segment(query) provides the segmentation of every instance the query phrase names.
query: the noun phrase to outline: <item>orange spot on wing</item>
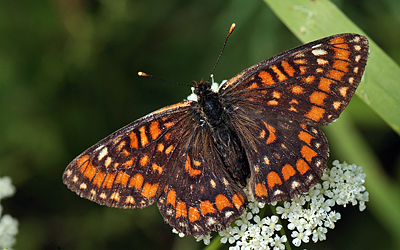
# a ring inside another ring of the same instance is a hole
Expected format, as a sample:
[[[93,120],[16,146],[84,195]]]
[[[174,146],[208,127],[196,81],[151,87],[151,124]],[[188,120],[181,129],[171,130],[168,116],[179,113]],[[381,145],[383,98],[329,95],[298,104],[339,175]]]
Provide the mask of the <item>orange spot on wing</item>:
[[[189,210],[189,221],[192,222],[196,221],[200,219],[200,214],[197,208],[193,207],[190,207]]]
[[[311,109],[305,116],[315,121],[318,121],[322,119],[324,114],[325,114],[325,109],[318,107],[314,106],[313,105]]]
[[[92,182],[92,184],[97,185],[99,187],[101,187],[101,185],[103,182],[105,175],[105,173],[101,171],[99,171],[93,179]]]
[[[250,89],[254,89],[258,88],[258,86],[256,82],[254,82],[247,88]]]
[[[176,198],[176,194],[175,189],[174,191],[173,189],[169,191],[168,194],[167,199],[167,203],[165,204],[170,204],[175,207]]]
[[[158,170],[158,174],[161,174],[163,170],[163,167],[160,166],[155,163],[152,164],[152,168],[156,173]]]
[[[226,207],[232,207],[232,205],[229,201],[227,197],[221,194],[220,194],[216,196],[215,201],[217,209],[221,211]]]
[[[271,100],[267,102],[268,105],[275,106],[279,104],[278,101],[274,100]]]
[[[132,187],[137,188],[135,189],[140,189],[142,187],[144,179],[143,175],[138,173],[139,174],[137,174],[130,179],[129,186]]]
[[[167,155],[170,154],[174,147],[175,146],[171,145],[165,150],[165,152]]]
[[[124,165],[125,168],[128,167],[132,166],[134,163],[134,159],[136,158],[132,157],[128,160],[126,161],[125,161],[123,165]]]
[[[296,171],[295,170],[291,165],[287,164],[284,166],[283,166],[282,170],[282,174],[284,178],[285,182],[286,181],[291,177],[296,174]]]
[[[296,163],[296,167],[297,169],[302,175],[306,173],[310,168],[308,164],[302,159],[299,159]]]
[[[295,86],[293,87],[292,87],[291,91],[293,92],[291,93],[298,94],[302,94],[304,92],[304,88],[299,86]]]
[[[273,92],[272,96],[277,99],[281,98],[281,93],[277,91],[273,91]]]
[[[269,144],[273,143],[276,139],[276,134],[275,136],[276,131],[277,130],[273,127],[264,122],[265,127],[268,129],[269,133],[266,143]]]
[[[136,133],[132,132],[130,133],[129,134],[130,140],[130,144],[131,148],[136,149],[138,149],[138,139]]]
[[[282,61],[281,65],[287,74],[292,77],[294,76],[295,70],[287,61]]]
[[[268,196],[268,192],[266,186],[264,184],[260,183],[259,183],[255,185],[255,194],[259,197]]]
[[[215,214],[215,210],[212,204],[209,200],[204,201],[200,202],[200,209],[202,214],[205,215],[209,213],[213,214],[214,212]]]
[[[299,67],[300,71],[301,76],[302,75],[306,73],[308,68],[307,66],[301,66]]]
[[[322,77],[319,83],[319,89],[326,92],[330,92],[330,86],[332,82],[333,81],[327,78]]]
[[[307,133],[303,131],[301,131],[298,136],[300,140],[301,140],[307,143],[308,144],[310,144],[312,139],[314,139],[314,137],[308,133]]]
[[[340,71],[334,70],[330,70],[327,76],[338,81],[341,81],[342,77],[346,74],[345,73]]]
[[[333,45],[338,46],[340,44],[344,44],[346,41],[347,40],[343,37],[339,37],[341,36],[334,38],[330,40],[330,43]]]
[[[234,205],[238,210],[243,206],[245,202],[245,198],[239,193],[237,193],[232,197],[232,201]]]
[[[127,157],[130,153],[125,149],[121,152],[121,154],[122,156]]]
[[[97,170],[97,168],[96,167],[91,164],[93,163],[89,163],[86,168],[84,173],[83,173],[86,178],[90,180],[92,180]]]
[[[308,76],[304,79],[305,83],[310,84],[314,82],[315,78],[315,76],[310,76],[312,75]]]
[[[81,156],[78,160],[77,158],[76,165],[78,166],[78,170],[81,172],[83,172],[88,164],[89,161],[88,161],[90,157],[88,156],[90,155],[83,155],[85,156]]]
[[[335,58],[345,60],[349,60],[349,55],[350,57],[351,52],[347,50],[338,48],[334,48],[335,54]],[[335,47],[341,47],[337,45],[336,45]]]
[[[335,60],[333,65],[332,67],[336,69],[341,71],[348,72],[348,67],[350,63],[348,62],[343,61],[339,60]]]
[[[297,59],[293,61],[295,64],[307,64],[307,60],[303,59]]]
[[[142,155],[142,156],[139,161],[140,166],[145,167],[149,162],[149,156],[147,155]]]
[[[271,188],[272,188],[276,185],[282,185],[282,181],[278,174],[276,172],[270,171],[272,172],[268,173],[267,178],[268,187]]]
[[[310,102],[311,102],[317,105],[323,106],[324,102],[324,101],[327,97],[327,94],[323,93],[324,92],[314,91],[310,96]]]
[[[152,197],[156,195],[154,194],[156,194],[159,183],[152,184],[148,183],[145,183],[142,190],[142,195],[147,198],[151,198]]]
[[[287,80],[287,76],[283,74],[283,73],[280,69],[276,68],[278,67],[274,65],[272,66],[271,67],[272,71],[273,70],[277,77],[279,81],[283,81]]]
[[[269,73],[265,71],[261,71],[259,74],[259,76],[264,84],[268,85],[272,85],[277,83],[273,80],[273,79],[270,73]]]
[[[157,145],[157,149],[160,153],[161,152],[164,150],[164,144],[160,143]]]
[[[172,126],[173,125],[175,124],[172,122],[167,122],[163,124],[165,128],[168,128]]]
[[[192,168],[192,167],[191,163],[190,158],[188,155],[185,163],[185,168],[186,172],[188,172],[191,177],[194,177],[202,173],[202,171],[197,169]]]
[[[161,133],[161,131],[159,125],[160,125],[159,122],[155,121],[154,121],[150,124],[149,131],[151,136],[154,141]]]
[[[187,211],[186,204],[182,201],[178,201],[176,208],[176,218],[180,218],[178,217],[182,216],[186,218],[187,216]]]
[[[122,171],[119,171],[115,180],[116,185],[117,184],[120,184],[125,187],[127,185],[130,175],[129,175]]]
[[[304,145],[301,150],[301,153],[304,158],[310,163],[311,163],[313,156],[314,158],[317,154],[314,150],[309,147]]]
[[[103,183],[103,187],[105,187],[109,189],[111,188],[115,179],[116,175],[115,173],[108,173],[105,178]]]

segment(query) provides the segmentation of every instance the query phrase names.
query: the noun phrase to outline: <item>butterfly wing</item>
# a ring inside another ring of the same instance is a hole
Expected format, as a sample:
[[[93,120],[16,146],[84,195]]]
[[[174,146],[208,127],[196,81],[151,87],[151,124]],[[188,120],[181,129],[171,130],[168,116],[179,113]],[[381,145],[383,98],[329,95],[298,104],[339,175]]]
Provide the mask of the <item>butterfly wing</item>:
[[[224,100],[228,103],[247,106],[252,105],[272,113],[281,114],[295,120],[314,125],[326,125],[338,118],[351,99],[357,88],[363,74],[368,56],[369,47],[367,38],[357,34],[339,34],[306,44],[282,53],[267,60],[261,62],[245,70],[223,84],[219,91]]]
[[[236,116],[232,121],[235,127],[242,143],[246,149],[246,154],[251,171],[250,184],[251,189],[254,196],[258,201],[266,203],[282,200],[287,200],[299,194],[307,191],[319,180],[326,165],[328,156],[328,145],[325,136],[318,127],[299,122],[283,116],[271,114],[264,116],[262,112],[252,111],[251,121],[248,120],[249,110],[236,110]]]
[[[183,137],[184,143],[179,144],[179,149],[176,150],[177,166],[172,172],[168,182],[158,201],[159,209],[166,221],[179,231],[187,235],[205,235],[211,233],[212,230],[217,231],[229,226],[231,222],[241,215],[245,211],[247,204],[247,199],[242,189],[237,186],[223,167],[224,165],[219,155],[206,126],[196,122],[197,126],[192,126],[193,130]]]
[[[100,204],[120,208],[141,208],[153,204],[159,197],[174,165],[176,160],[172,157],[175,148],[180,142],[190,106],[190,102],[186,101],[160,109],[138,120],[115,132],[82,153],[68,165],[63,175],[63,182],[73,191],[79,195]]]
[[[318,181],[326,164],[328,156],[327,140],[317,126],[326,125],[337,119],[349,102],[354,94],[363,74],[368,55],[368,42],[365,37],[355,34],[341,34],[322,39],[293,49],[266,60],[247,69],[223,84],[219,90],[220,94],[231,117],[232,126],[236,131],[245,149],[251,170],[250,184],[254,195],[257,200],[264,202],[289,199],[302,192],[306,191]]]

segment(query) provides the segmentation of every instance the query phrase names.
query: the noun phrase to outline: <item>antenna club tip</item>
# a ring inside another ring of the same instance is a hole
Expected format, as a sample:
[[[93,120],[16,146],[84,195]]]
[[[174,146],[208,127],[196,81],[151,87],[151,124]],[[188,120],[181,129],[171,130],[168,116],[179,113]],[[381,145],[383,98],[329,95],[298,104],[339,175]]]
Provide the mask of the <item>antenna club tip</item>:
[[[233,22],[230,28],[229,33],[232,33],[236,26],[235,22],[234,24]]]
[[[149,75],[143,72],[139,71],[138,74],[138,76],[143,76],[144,77],[149,76]]]

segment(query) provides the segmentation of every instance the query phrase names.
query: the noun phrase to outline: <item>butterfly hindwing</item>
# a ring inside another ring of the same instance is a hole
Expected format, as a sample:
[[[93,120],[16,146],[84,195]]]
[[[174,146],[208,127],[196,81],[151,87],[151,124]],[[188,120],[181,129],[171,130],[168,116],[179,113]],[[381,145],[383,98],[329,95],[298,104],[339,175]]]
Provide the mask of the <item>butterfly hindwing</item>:
[[[175,151],[177,160],[176,166],[172,172],[168,182],[158,201],[158,207],[165,220],[177,230],[187,235],[203,235],[211,233],[212,230],[216,231],[226,227],[246,210],[247,203],[247,199],[242,189],[238,187],[223,168],[223,163],[210,136],[209,131],[203,126],[195,126],[193,130],[183,136],[185,143],[181,143]]]

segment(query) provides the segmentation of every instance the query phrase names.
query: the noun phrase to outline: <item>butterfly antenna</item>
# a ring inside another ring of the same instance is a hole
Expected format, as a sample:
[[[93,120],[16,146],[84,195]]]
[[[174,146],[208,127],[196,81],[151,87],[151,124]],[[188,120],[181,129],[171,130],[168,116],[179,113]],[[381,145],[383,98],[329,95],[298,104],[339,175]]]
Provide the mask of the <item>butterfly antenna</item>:
[[[148,77],[157,79],[162,81],[171,83],[179,85],[188,86],[193,86],[191,85],[185,84],[169,80],[168,80],[155,76],[139,71],[138,74],[138,76],[144,77]]]
[[[207,82],[209,82],[212,77],[215,70],[218,64],[224,50],[227,43],[229,37],[235,28],[236,24],[235,23],[232,23],[231,27],[230,25],[230,29],[224,43],[221,51],[214,66],[213,70],[212,70],[208,79]]]

